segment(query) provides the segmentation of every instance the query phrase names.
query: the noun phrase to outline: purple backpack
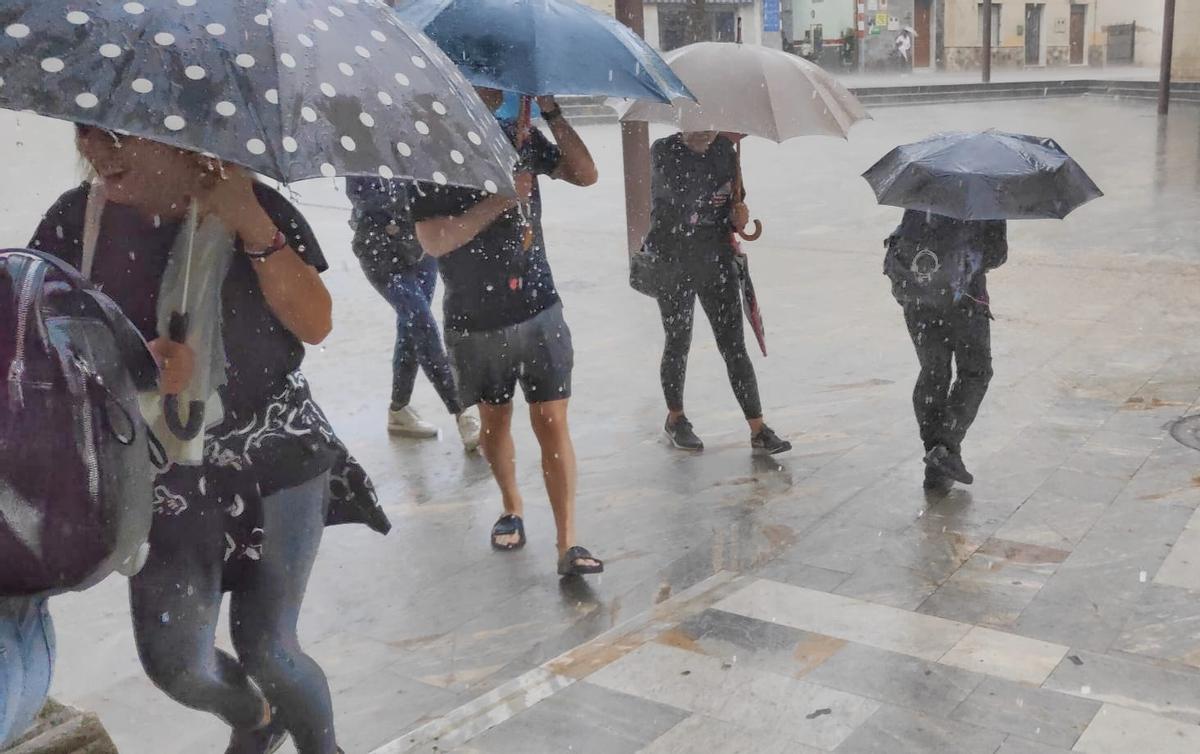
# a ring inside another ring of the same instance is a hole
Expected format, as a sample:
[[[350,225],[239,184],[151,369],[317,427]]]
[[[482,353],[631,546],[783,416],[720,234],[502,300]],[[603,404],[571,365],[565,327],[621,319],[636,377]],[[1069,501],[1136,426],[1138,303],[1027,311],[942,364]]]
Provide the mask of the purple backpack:
[[[76,270],[53,256],[30,250],[0,250],[0,564],[0,596],[46,594],[88,587],[115,570],[136,571],[144,560],[152,509],[153,449],[157,444],[143,424],[136,393],[156,388],[157,367],[142,337],[116,305],[81,277]]]

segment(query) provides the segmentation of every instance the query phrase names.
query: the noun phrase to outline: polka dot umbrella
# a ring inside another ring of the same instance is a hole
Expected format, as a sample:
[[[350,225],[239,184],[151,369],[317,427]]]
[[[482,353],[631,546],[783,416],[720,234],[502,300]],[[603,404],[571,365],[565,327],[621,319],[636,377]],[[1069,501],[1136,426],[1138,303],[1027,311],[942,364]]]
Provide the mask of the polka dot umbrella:
[[[495,120],[454,65],[430,40],[407,26],[379,0],[6,0],[0,6],[0,107],[28,111],[126,133],[209,154],[284,182],[334,175],[380,175],[510,193],[516,155]]]

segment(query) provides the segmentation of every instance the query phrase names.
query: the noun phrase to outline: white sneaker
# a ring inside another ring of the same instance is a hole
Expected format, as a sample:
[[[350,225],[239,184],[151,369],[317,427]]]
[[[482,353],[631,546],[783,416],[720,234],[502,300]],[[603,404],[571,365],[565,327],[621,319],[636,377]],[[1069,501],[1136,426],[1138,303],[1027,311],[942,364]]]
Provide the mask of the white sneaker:
[[[398,410],[388,410],[388,431],[393,434],[407,437],[427,439],[438,437],[438,429],[433,425],[421,419],[418,413],[410,406],[406,406]]]
[[[461,438],[466,452],[473,452],[480,446],[481,424],[478,418],[470,408],[457,417],[456,421]]]

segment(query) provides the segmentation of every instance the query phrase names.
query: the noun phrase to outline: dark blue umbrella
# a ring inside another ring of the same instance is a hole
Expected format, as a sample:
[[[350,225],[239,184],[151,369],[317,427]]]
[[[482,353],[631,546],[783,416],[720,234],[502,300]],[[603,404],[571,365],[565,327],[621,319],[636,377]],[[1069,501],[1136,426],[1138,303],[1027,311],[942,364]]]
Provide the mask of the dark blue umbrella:
[[[511,192],[511,168],[517,158],[501,129],[454,64],[429,40],[375,0],[1,0],[0,5],[0,108],[23,110],[121,132],[212,155],[286,182],[333,175],[366,175],[415,179]]]
[[[425,31],[476,85],[511,91],[526,95],[560,95],[605,96],[667,102],[677,98],[695,99],[663,59],[643,40],[614,18],[572,0],[415,0],[398,11],[402,18]]]
[[[1081,205],[1103,195],[1091,178],[1054,140],[991,130],[983,132],[954,132],[937,134],[919,142],[897,147],[862,175],[874,190],[880,204],[925,211],[962,220],[1061,219]]]

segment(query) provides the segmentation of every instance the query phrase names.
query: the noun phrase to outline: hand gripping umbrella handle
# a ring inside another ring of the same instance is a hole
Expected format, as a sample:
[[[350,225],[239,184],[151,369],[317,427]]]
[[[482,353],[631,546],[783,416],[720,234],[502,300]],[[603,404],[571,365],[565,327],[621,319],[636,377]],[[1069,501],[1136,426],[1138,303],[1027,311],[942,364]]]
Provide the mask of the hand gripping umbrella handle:
[[[200,434],[204,420],[204,401],[195,400],[188,402],[188,414],[186,419],[181,418],[178,395],[170,395],[163,398],[164,420],[169,430],[178,438],[185,441],[192,440]],[[169,326],[169,338],[176,343],[185,343],[188,326],[187,315],[176,312],[171,315]]]

